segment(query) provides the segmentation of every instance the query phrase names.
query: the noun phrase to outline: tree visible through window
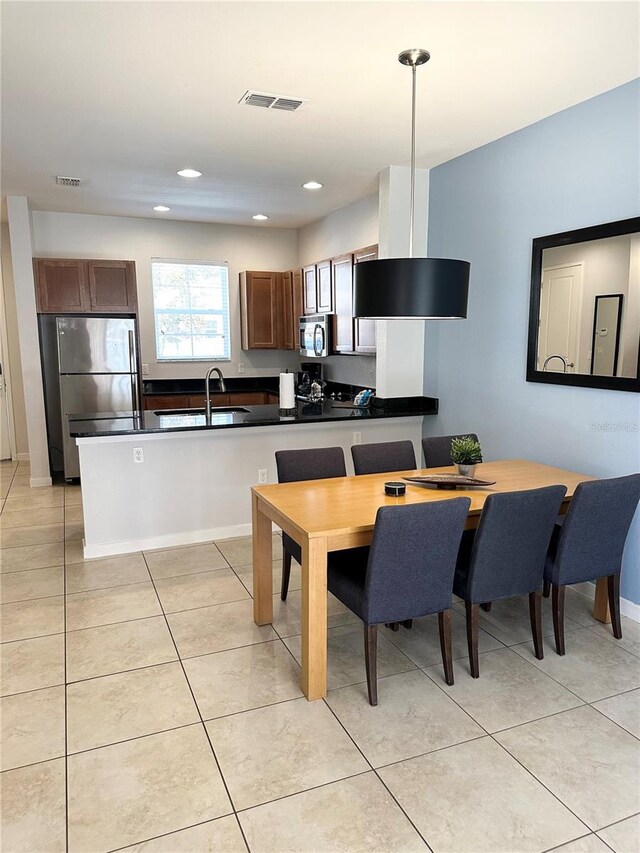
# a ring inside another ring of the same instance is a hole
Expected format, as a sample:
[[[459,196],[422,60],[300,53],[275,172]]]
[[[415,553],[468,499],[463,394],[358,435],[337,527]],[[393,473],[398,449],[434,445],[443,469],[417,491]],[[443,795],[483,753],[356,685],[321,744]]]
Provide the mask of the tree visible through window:
[[[211,262],[152,259],[152,280],[157,360],[202,360],[217,359],[226,360],[230,359],[228,268],[226,262]]]

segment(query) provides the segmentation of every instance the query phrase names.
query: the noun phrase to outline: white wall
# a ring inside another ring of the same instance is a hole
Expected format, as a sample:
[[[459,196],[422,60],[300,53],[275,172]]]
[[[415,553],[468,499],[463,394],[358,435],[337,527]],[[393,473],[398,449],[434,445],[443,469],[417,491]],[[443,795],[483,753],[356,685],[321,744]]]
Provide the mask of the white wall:
[[[18,459],[27,459],[29,450],[27,432],[25,401],[19,338],[17,313],[8,223],[3,222],[0,226],[0,256],[2,267],[2,281],[7,337],[6,344],[9,362],[5,366],[5,381],[9,381],[11,392],[11,405],[14,424],[15,452]]]
[[[17,322],[25,402],[26,429],[29,448],[30,486],[43,486],[51,484],[46,428],[43,385],[38,335],[33,266],[33,240],[31,214],[26,197],[8,196],[7,203],[12,268],[14,277]]]
[[[378,243],[378,194],[376,193],[331,213],[299,230],[298,235],[298,261],[300,266],[311,264]],[[325,379],[370,387],[376,387],[376,357],[370,356],[338,355],[323,359],[324,373]]]
[[[136,262],[140,338],[141,342],[141,361],[149,365],[149,378],[198,378],[204,375],[206,364],[202,362],[188,363],[156,363],[151,279],[151,258],[155,257],[200,260],[223,260],[229,263],[231,319],[231,361],[220,365],[225,376],[238,376],[237,363],[244,363],[246,376],[273,375],[286,367],[296,369],[300,359],[296,352],[274,351],[242,351],[240,345],[240,316],[238,274],[243,270],[287,270],[297,265],[297,234],[295,230],[118,217],[44,212],[33,212],[35,254],[40,257],[106,258],[132,260]]]

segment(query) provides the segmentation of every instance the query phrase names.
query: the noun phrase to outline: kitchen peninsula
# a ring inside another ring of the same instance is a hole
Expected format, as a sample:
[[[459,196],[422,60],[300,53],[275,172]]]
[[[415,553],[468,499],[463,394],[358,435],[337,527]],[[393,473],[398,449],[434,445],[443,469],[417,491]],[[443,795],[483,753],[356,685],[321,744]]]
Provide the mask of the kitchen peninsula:
[[[84,556],[91,558],[247,535],[251,532],[250,487],[263,478],[265,482],[276,482],[275,450],[322,446],[341,446],[350,461],[349,447],[354,443],[411,439],[419,450],[423,416],[437,414],[439,402],[435,398],[411,397],[388,399],[374,398],[371,408],[349,408],[330,398],[318,403],[297,402],[295,414],[281,416],[276,405],[214,407],[210,425],[202,412],[191,410],[143,410],[138,416],[131,412],[102,413],[100,419],[84,415],[82,420],[70,420],[70,433],[78,440],[84,515]]]

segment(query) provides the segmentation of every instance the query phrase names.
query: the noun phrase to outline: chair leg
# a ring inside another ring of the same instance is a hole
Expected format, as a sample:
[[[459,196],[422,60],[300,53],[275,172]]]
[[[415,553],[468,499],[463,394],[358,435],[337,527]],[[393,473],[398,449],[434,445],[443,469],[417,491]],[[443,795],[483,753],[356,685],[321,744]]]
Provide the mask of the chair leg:
[[[470,664],[470,670],[472,677],[479,678],[478,645],[478,605],[465,601],[466,615],[467,639]]]
[[[439,634],[445,681],[449,685],[454,685],[454,680],[452,654],[451,627],[451,609],[438,612]]]
[[[388,622],[390,623],[385,623],[385,627],[395,632],[399,631],[400,623],[401,622]]]
[[[548,599],[551,593],[551,582],[545,579],[543,583],[543,596]]]
[[[484,602],[486,603],[481,603],[480,606],[485,612],[489,612],[491,610],[492,602]]]
[[[409,630],[412,629],[413,621],[413,619],[409,619],[402,621],[400,624],[405,628]]]
[[[552,584],[552,609],[555,641],[557,654],[561,656],[565,654],[564,619],[565,585],[560,585]]]
[[[377,690],[377,625],[372,625],[364,624],[364,635],[365,661],[369,701],[372,706],[378,705]]]
[[[282,570],[281,593],[281,600],[284,601],[287,599],[290,576],[292,556],[287,550],[283,548],[283,561]]]
[[[541,594],[540,589],[529,593],[529,605],[531,626],[534,646],[535,657],[540,660],[544,658],[542,631],[541,604]]]
[[[608,597],[613,634],[616,639],[622,639],[622,634],[620,612],[620,573],[608,575],[607,579]]]

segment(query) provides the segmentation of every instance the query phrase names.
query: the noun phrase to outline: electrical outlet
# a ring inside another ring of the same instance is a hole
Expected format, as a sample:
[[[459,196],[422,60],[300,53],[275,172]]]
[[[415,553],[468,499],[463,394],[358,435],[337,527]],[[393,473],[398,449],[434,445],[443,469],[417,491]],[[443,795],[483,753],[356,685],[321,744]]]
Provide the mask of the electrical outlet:
[[[353,441],[354,444],[357,445],[361,444],[362,440],[362,435],[360,431],[354,431],[352,435]]]
[[[147,363],[143,363],[142,366],[142,375],[149,375],[149,366]]]
[[[258,484],[268,484],[267,470],[266,468],[258,468]]]
[[[238,374],[244,374],[245,372],[245,365],[242,361],[237,364],[237,368]]]
[[[134,463],[144,463],[144,455],[142,447],[133,447],[133,459]]]

